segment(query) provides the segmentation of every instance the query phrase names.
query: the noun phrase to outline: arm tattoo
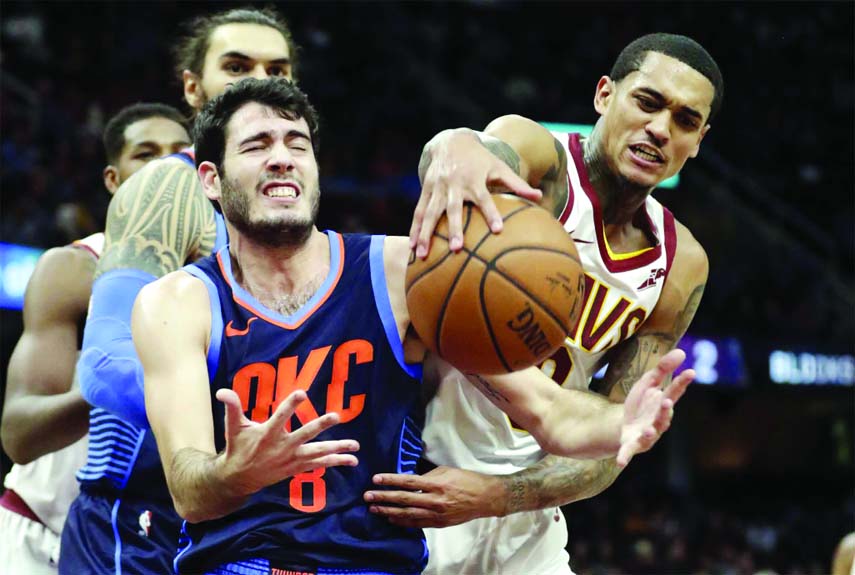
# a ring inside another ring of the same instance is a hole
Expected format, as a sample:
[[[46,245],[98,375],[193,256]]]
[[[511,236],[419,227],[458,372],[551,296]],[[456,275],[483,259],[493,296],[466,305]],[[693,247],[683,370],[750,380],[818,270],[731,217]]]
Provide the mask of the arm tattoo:
[[[614,482],[620,471],[613,459],[605,460],[577,460],[549,455],[531,467],[503,478],[509,497],[507,513],[548,508],[566,504],[595,496],[603,491]]]
[[[681,338],[687,330],[699,306],[705,288],[705,284],[700,284],[693,289],[684,308],[678,315],[675,325],[675,335],[677,339]]]
[[[616,384],[626,398],[632,387],[641,377],[656,361],[676,344],[677,338],[667,332],[637,334],[626,341],[612,356],[609,360],[609,369],[603,382],[601,392],[609,395]]]
[[[557,139],[553,139],[553,142],[557,157],[557,163],[553,163],[542,178],[540,188],[544,196],[543,202],[548,207],[551,203],[553,214],[556,218],[560,217],[567,202],[569,194],[569,187],[567,173],[568,160],[566,152],[563,146]]]
[[[683,309],[677,315],[671,333],[661,332],[644,333],[640,332],[626,341],[614,354],[609,360],[610,366],[601,391],[606,394],[610,393],[612,389],[617,383],[625,398],[629,393],[632,387],[648,369],[652,368],[661,356],[671,350],[685,333],[697,310],[706,284],[700,284],[694,288]],[[665,388],[670,383],[671,378],[667,377],[664,383]]]
[[[479,134],[480,141],[484,147],[506,164],[518,175],[520,174],[520,157],[511,146],[495,137],[484,134]]]
[[[119,190],[111,202],[108,210],[104,253],[97,264],[96,277],[113,269],[135,268],[159,277],[179,268],[189,259],[211,254],[216,236],[216,227],[213,207],[204,194],[195,171],[182,162],[163,161],[155,163],[131,177]]]

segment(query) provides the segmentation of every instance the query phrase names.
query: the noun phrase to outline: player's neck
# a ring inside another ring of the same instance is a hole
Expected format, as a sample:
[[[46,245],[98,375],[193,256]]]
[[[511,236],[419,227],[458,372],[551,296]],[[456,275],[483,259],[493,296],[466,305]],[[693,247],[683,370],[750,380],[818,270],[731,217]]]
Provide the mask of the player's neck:
[[[618,175],[609,165],[606,155],[601,147],[598,131],[599,124],[590,136],[583,141],[584,161],[589,181],[598,197],[602,211],[604,224],[609,225],[631,225],[638,212],[643,206],[652,189],[634,185]]]
[[[300,308],[300,300],[308,300],[314,293],[329,273],[330,265],[330,249],[327,235],[313,228],[309,238],[300,245],[272,247],[255,242],[240,234],[230,235],[230,253],[234,279],[254,297],[272,309],[288,314],[294,306]]]

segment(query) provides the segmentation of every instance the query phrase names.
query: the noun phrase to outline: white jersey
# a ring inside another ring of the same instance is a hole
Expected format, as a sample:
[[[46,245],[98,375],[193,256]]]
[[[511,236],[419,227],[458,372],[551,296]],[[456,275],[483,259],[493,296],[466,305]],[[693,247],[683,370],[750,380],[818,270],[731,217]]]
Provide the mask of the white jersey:
[[[86,462],[87,444],[88,437],[85,436],[76,442],[60,450],[46,454],[25,465],[14,465],[4,480],[5,487],[14,491],[27,505],[46,527],[56,534],[60,533],[70,506],[79,491],[75,473]],[[90,251],[97,258],[103,249],[104,233],[97,233],[75,242],[71,245]]]
[[[652,197],[647,197],[643,224],[654,246],[634,253],[616,255],[608,245],[598,198],[589,181],[584,162],[579,134],[552,133],[564,145],[568,158],[569,198],[560,220],[574,239],[585,273],[586,286],[583,310],[576,326],[556,353],[540,367],[559,384],[568,388],[586,389],[594,373],[602,367],[604,353],[636,332],[655,307],[668,274],[676,248],[675,222],[671,213]],[[440,383],[437,394],[428,406],[424,433],[425,457],[431,462],[495,475],[510,474],[531,466],[546,455],[531,435],[516,426],[458,371],[445,364],[440,366]],[[535,512],[514,514],[497,521],[537,522],[542,528],[530,528],[531,540],[517,540],[514,545],[520,550],[541,546],[541,561],[555,562],[555,557],[565,556],[566,526],[563,517],[556,521],[551,509]],[[443,558],[444,539],[464,549],[468,545],[460,540],[469,538],[468,548],[484,556],[483,567],[497,551],[480,547],[472,539],[473,533],[463,526],[456,534],[453,528],[427,531],[432,563],[439,567],[428,571],[441,574],[454,572],[453,558]],[[513,552],[503,558],[506,573],[538,573],[552,569],[530,555],[526,563],[513,564]],[[549,538],[541,534],[546,524],[552,524]]]

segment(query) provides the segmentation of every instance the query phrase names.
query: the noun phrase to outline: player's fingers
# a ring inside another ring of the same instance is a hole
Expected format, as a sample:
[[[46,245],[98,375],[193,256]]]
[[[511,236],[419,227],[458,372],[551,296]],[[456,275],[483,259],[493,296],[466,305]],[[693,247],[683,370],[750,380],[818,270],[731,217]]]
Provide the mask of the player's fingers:
[[[444,508],[444,504],[440,502],[435,494],[421,493],[410,491],[402,491],[382,490],[380,491],[369,491],[364,494],[365,501],[374,504],[378,504],[427,509],[438,511]]]
[[[340,420],[339,414],[335,412],[331,412],[323,415],[302,426],[301,428],[290,433],[288,440],[294,444],[304,444],[310,441],[316,437],[321,433],[338,424]]]
[[[501,163],[488,177],[488,184],[492,186],[498,185],[506,189],[510,192],[521,197],[538,203],[542,198],[542,193],[539,189],[531,187],[528,183],[504,163]]]
[[[664,379],[681,365],[685,359],[685,352],[679,349],[673,349],[662,357],[652,371],[657,385],[660,385]]]
[[[463,235],[462,212],[463,200],[462,195],[451,190],[448,195],[446,214],[447,216],[449,232],[449,249],[454,252],[459,251],[463,245]]]
[[[216,398],[225,405],[225,430],[227,438],[234,437],[237,433],[244,422],[243,410],[240,399],[236,392],[230,389],[223,388],[216,391]]]
[[[694,379],[696,375],[695,371],[692,369],[687,369],[674,378],[670,385],[665,390],[665,396],[673,402],[675,403],[680,399]]]
[[[344,440],[334,440],[311,442],[300,446],[296,451],[296,456],[308,460],[312,460],[324,457],[334,454],[344,454],[359,451],[360,445],[356,440],[346,439]]]
[[[442,199],[438,199],[440,194],[434,193],[427,205],[417,241],[416,256],[423,259],[429,254],[430,242],[437,224],[446,206],[445,197],[444,193]]]
[[[280,430],[284,428],[285,424],[294,413],[298,405],[307,399],[306,393],[301,390],[296,390],[287,396],[285,400],[280,403],[269,419],[267,423],[272,429]]]
[[[388,487],[394,487],[414,491],[431,489],[435,483],[423,476],[412,474],[395,474],[385,473],[383,474],[376,474],[372,477],[372,481],[376,484]]]
[[[492,194],[485,187],[480,189],[476,190],[476,196],[475,200],[478,207],[481,211],[490,228],[493,233],[498,233],[502,231],[503,227],[503,219],[501,214],[495,204]]]
[[[431,193],[432,185],[427,182],[426,181],[422,188],[422,192],[420,196],[414,212],[409,235],[409,241],[410,249],[414,249],[416,246],[424,216]]]
[[[369,512],[386,517],[392,523],[399,526],[424,528],[427,527],[444,527],[447,523],[433,511],[416,508],[404,508],[369,505]]]
[[[358,465],[358,458],[350,454],[331,454],[304,462],[293,474],[305,473],[310,472],[316,469],[343,466],[354,467]]]

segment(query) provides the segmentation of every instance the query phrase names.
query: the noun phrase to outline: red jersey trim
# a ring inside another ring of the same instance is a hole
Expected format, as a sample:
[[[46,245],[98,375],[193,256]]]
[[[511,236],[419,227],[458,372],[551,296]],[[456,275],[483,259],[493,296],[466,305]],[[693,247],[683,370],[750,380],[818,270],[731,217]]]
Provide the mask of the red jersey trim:
[[[677,242],[676,228],[675,219],[671,211],[663,206],[663,217],[665,241],[666,261],[665,276],[662,284],[667,281],[668,275],[672,267],[672,263],[676,254]]]
[[[592,205],[596,239],[601,258],[609,272],[614,273],[624,272],[642,267],[650,264],[661,256],[662,248],[661,240],[649,250],[630,258],[618,260],[613,260],[609,255],[606,242],[602,212],[598,197],[589,180],[583,159],[583,153],[579,133],[569,134],[569,146],[572,158],[575,164],[582,188]],[[649,228],[657,239],[661,237],[647,210],[646,202],[643,208],[646,221]]]
[[[336,287],[342,275],[345,261],[345,248],[343,238],[340,234],[332,233],[338,242],[338,268],[329,272],[335,276],[326,291],[309,310],[298,310],[295,321],[290,323],[282,320],[282,316],[274,317],[274,312],[264,307],[257,301],[243,298],[238,294],[238,290],[244,292],[241,288],[232,283],[232,278],[229,265],[227,269],[222,256],[229,251],[224,249],[217,253],[217,261],[222,275],[231,290],[234,301],[242,307],[268,322],[282,328],[291,330],[299,328],[307,319],[325,303]]]

